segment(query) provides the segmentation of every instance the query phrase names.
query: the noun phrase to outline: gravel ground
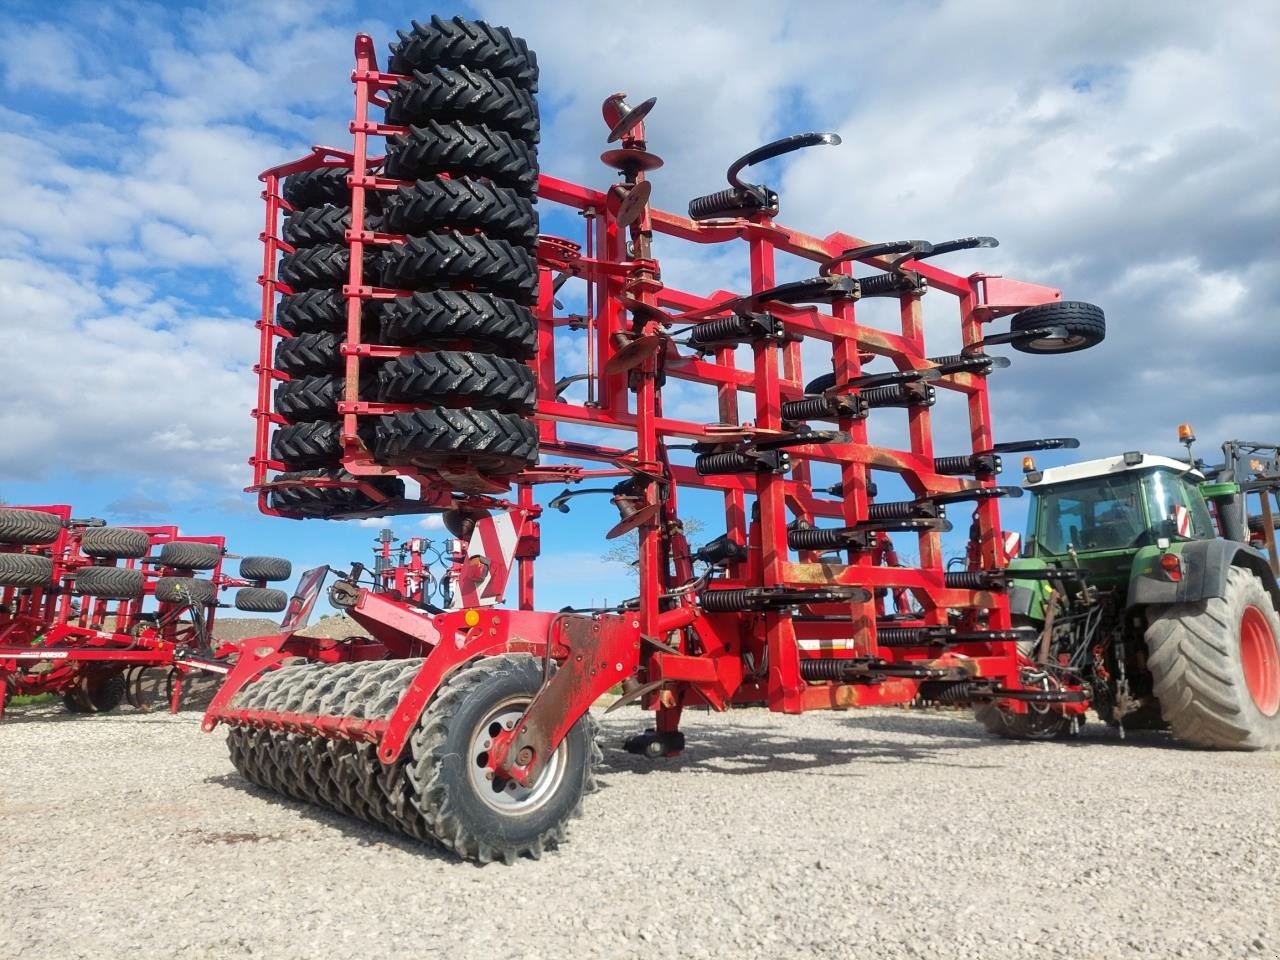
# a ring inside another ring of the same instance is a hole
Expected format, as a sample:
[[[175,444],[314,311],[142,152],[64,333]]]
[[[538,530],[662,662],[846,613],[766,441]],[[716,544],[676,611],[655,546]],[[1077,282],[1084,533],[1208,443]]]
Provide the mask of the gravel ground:
[[[0,957],[362,958],[466,958],[937,957],[1280,957],[1280,754],[1212,754],[1180,749],[1160,734],[1133,734],[1123,743],[1093,724],[1079,743],[1023,745],[990,740],[960,714],[873,711],[781,717],[754,710],[689,718],[686,756],[651,764],[615,746],[644,719],[630,708],[606,719],[603,781],[563,848],[539,861],[479,868],[336,815],[280,799],[247,784],[232,770],[221,735],[201,735],[196,713],[70,718],[51,707],[30,707],[0,725],[0,883],[8,903],[0,914]]]

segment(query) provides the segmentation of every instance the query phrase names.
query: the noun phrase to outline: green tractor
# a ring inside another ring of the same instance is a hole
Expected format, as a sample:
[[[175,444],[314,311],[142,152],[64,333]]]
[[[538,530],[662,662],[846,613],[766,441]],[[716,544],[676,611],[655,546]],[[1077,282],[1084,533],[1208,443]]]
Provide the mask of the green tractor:
[[[1275,529],[1280,517],[1271,507],[1280,487],[1280,446],[1236,441],[1223,444],[1224,462],[1212,468],[1191,456],[1192,430],[1185,424],[1178,429],[1189,454],[1187,461],[1136,453],[1039,470],[1028,457],[1023,464],[1030,498],[1027,539],[1010,565],[1010,599],[1015,625],[1035,627],[1039,638],[1022,644],[1022,651],[1046,684],[1083,684],[1100,719],[1119,728],[1168,728],[1177,740],[1207,749],[1280,749],[1280,593]],[[977,717],[992,734],[1021,739],[1048,739],[1073,733],[1077,720],[1049,707],[1018,713],[997,702],[978,707]],[[1017,571],[1041,571],[1020,579]]]

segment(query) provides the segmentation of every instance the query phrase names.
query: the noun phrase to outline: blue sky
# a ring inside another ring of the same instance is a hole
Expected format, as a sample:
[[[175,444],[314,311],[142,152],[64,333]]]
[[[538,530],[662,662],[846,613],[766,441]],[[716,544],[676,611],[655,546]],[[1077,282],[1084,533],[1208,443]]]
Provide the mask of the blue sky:
[[[655,177],[655,202],[674,210],[721,184],[727,162],[766,139],[811,128],[839,130],[845,141],[765,168],[783,198],[783,220],[815,235],[840,228],[873,239],[994,234],[1002,247],[953,257],[945,265],[1045,282],[1108,310],[1107,343],[1075,358],[1012,356],[1015,364],[992,383],[998,439],[1076,434],[1090,457],[1136,448],[1176,453],[1175,424],[1193,420],[1206,447],[1230,436],[1277,437],[1280,415],[1269,399],[1280,351],[1277,340],[1280,89],[1277,14],[1267,3],[1239,4],[1230,18],[1193,3],[1031,5],[1007,2],[735,4],[732,17],[715,5],[648,3],[639,17],[618,4],[489,2],[438,8],[401,4],[301,3],[189,5],[131,3],[5,4],[0,15],[0,168],[6,185],[0,227],[0,494],[9,503],[66,502],[115,522],[177,522],[190,533],[226,532],[235,552],[289,555],[299,567],[368,558],[376,528],[350,523],[296,522],[260,517],[242,487],[247,482],[261,227],[256,173],[320,143],[347,145],[352,35],[371,31],[383,52],[396,27],[435,12],[482,15],[527,37],[542,62],[543,170],[602,187],[600,101],[615,90],[659,98],[649,137],[667,164]],[[628,589],[624,570],[599,563],[612,511],[602,497],[545,519],[540,606],[620,598]],[[698,290],[732,283],[742,263],[659,244],[666,280]],[[957,410],[939,405],[937,433],[964,436]],[[392,524],[400,535],[442,536],[404,517]],[[1021,527],[1021,510],[1011,504],[1004,526]]]

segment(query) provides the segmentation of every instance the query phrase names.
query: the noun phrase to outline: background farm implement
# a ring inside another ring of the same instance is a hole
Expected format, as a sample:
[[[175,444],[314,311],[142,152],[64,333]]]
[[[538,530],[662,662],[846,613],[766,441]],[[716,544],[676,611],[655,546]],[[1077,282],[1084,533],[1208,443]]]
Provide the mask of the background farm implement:
[[[1084,349],[1104,338],[1103,312],[1046,287],[988,274],[957,275],[938,265],[938,257],[997,245],[991,238],[871,242],[844,232],[818,238],[778,224],[779,195],[742,177],[746,169],[795,150],[838,145],[835,134],[807,134],[767,144],[731,165],[728,188],[690,202],[687,216],[654,209],[649,200],[662,163],[644,127],[656,101],[603,100],[606,185],[593,189],[538,172],[537,62],[522,40],[488,24],[436,18],[401,34],[383,73],[367,36],[357,36],[351,149],[324,148],[263,174],[266,223],[253,489],[264,512],[299,519],[443,512],[471,585],[448,607],[350,570],[329,593],[373,638],[328,645],[288,632],[246,641],[204,724],[227,723],[233,761],[252,781],[443,845],[477,861],[537,854],[557,842],[591,783],[595,743],[588,707],[614,685],[656,715],[627,748],[654,757],[681,751],[681,710],[761,704],[781,712],[914,702],[991,703],[1015,715],[1034,709],[1074,719],[1088,707],[1084,688],[1051,680],[1018,649],[1036,632],[1011,624],[999,500],[1022,489],[997,483],[1002,454],[1070,445],[1065,439],[996,443],[986,380],[1009,362],[991,346],[1049,355]],[[607,609],[535,610],[534,589],[542,526],[589,492],[609,497],[619,514],[607,536],[638,536],[638,597]],[[683,290],[664,280],[659,253],[678,259],[710,254],[741,282],[737,289]],[[963,511],[971,540],[965,569],[947,570],[942,543],[953,510]],[[694,499],[719,534],[695,551],[685,536],[682,508]],[[934,447],[944,409],[960,427]],[[508,575],[515,577],[514,609],[499,608]],[[536,491],[564,487],[543,506]],[[878,301],[875,326],[860,315]]]

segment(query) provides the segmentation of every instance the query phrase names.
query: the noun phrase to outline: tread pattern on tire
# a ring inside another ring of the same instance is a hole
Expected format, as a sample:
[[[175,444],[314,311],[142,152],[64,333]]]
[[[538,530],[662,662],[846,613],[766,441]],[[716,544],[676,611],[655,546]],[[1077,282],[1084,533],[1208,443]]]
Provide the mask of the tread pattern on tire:
[[[532,313],[527,307],[492,295],[469,291],[436,290],[415,292],[411,297],[397,298],[382,304],[380,316],[380,335],[383,343],[410,346],[430,346],[442,343],[469,342],[487,352],[528,360],[537,354],[537,325]]]
[[[54,577],[54,564],[52,558],[32,554],[10,553],[0,553],[0,586],[27,588],[52,585]]]
[[[274,411],[294,423],[337,417],[337,406],[343,395],[345,379],[337,375],[316,375],[280,383],[276,388],[274,399]]]
[[[1256,708],[1244,684],[1240,666],[1239,621],[1244,604],[1258,606],[1275,631],[1280,623],[1270,594],[1253,573],[1235,565],[1228,570],[1226,596],[1166,607],[1152,619],[1145,634],[1148,648],[1147,664],[1153,678],[1153,692],[1175,738],[1198,746],[1221,749],[1280,749],[1280,716],[1265,718]]]
[[[474,124],[447,123],[431,120],[424,124],[411,126],[408,133],[387,137],[386,176],[405,180],[433,177],[441,173],[474,178],[485,178],[528,197],[536,195],[539,169],[536,150],[528,144],[505,132]]]
[[[285,591],[273,588],[267,588],[245,587],[238,590],[234,601],[236,609],[247,612],[278,613],[283,611],[288,607],[289,597]]]
[[[173,541],[162,546],[159,559],[161,565],[180,569],[199,570],[209,570],[214,568],[222,557],[222,551],[214,544],[189,541]]]
[[[351,208],[347,206],[325,206],[300,209],[286,216],[282,232],[282,240],[298,249],[325,244],[344,243],[345,233],[351,227]],[[375,228],[366,223],[371,230]]]
[[[271,458],[298,469],[336,465],[342,456],[341,424],[336,421],[309,421],[275,429],[271,442]]]
[[[422,402],[438,405],[452,402],[478,409],[512,412],[530,412],[535,408],[537,387],[535,372],[524,363],[506,358],[467,351],[438,351],[400,357],[383,365],[378,372],[377,398],[383,402],[398,403]]]
[[[496,475],[515,473],[535,463],[538,456],[538,435],[536,426],[528,419],[516,415],[466,408],[434,408],[379,417],[374,454],[381,463],[436,467],[449,460],[464,458],[479,471]]]
[[[1010,332],[1024,331],[1044,326],[1061,326],[1066,328],[1069,334],[1084,338],[1084,343],[1059,349],[1048,349],[1025,343],[1012,343],[1013,347],[1021,352],[1050,354],[1073,352],[1091,347],[1105,340],[1106,323],[1103,310],[1094,304],[1078,301],[1056,301],[1027,308],[1012,316],[1010,322]]]
[[[356,487],[322,487],[292,486],[272,489],[269,493],[269,506],[290,517],[326,519],[336,517],[365,515],[378,511],[387,512],[385,503],[374,500]],[[280,473],[273,479],[284,480],[311,478],[351,481],[354,477],[345,471],[328,469],[315,469]],[[364,480],[392,500],[404,497],[405,491],[402,479],[388,477],[368,477]]]
[[[328,203],[349,203],[351,191],[345,180],[353,172],[347,167],[322,167],[316,169],[290,174],[284,179],[282,191],[283,199],[296,209],[317,206]]]
[[[282,339],[276,347],[275,362],[276,369],[292,376],[341,372],[344,360],[341,350],[342,338],[331,332],[316,332]]]
[[[146,556],[151,546],[151,537],[146,532],[128,528],[112,527],[85,528],[81,538],[80,549],[86,556],[111,559],[120,558],[140,558]]]
[[[429,71],[415,70],[410,78],[402,79],[389,93],[385,117],[387,124],[406,125],[433,119],[479,123],[496,130],[503,130],[530,143],[538,143],[540,127],[537,103],[533,93],[512,79],[460,65],[452,68],[437,67]]]
[[[208,580],[197,578],[165,577],[157,580],[154,593],[157,601],[205,606],[214,603],[217,593],[214,583]]]
[[[91,566],[82,568],[76,574],[74,584],[76,592],[82,595],[105,599],[132,599],[142,596],[144,577],[142,570],[110,566]]]
[[[500,239],[449,231],[408,237],[405,242],[390,245],[384,258],[383,281],[386,286],[409,289],[446,286],[452,283],[463,282],[526,305],[535,303],[537,290],[536,261],[530,252]]]
[[[309,290],[283,296],[276,308],[275,323],[289,332],[296,335],[314,332],[333,332],[345,335],[347,320],[346,300],[340,290],[332,289]]]
[[[63,528],[61,519],[53,514],[41,511],[12,508],[2,508],[0,512],[0,543],[24,545],[42,545],[50,543],[57,539]]]
[[[538,69],[536,56],[523,39],[513,36],[509,29],[456,16],[447,20],[435,14],[428,23],[413,20],[411,29],[397,31],[399,40],[390,44],[389,72],[408,74],[416,68],[429,69],[436,66],[462,66],[483,68],[497,76],[509,77],[531,92],[536,92],[538,84]]]
[[[239,566],[240,578],[248,580],[279,581],[287,580],[292,574],[292,565],[289,559],[271,556],[246,556],[241,558]]]
[[[452,180],[426,179],[398,188],[388,201],[383,227],[390,233],[419,234],[450,228],[471,229],[532,249],[539,231],[539,219],[533,203],[513,190],[485,182],[461,178]]]
[[[277,276],[280,282],[287,285],[294,291],[323,288],[336,289],[342,287],[348,280],[350,263],[349,248],[341,243],[326,243],[315,246],[303,247],[295,252],[284,254],[280,262]],[[364,259],[366,279],[376,269],[377,255],[371,251],[366,250]]]

